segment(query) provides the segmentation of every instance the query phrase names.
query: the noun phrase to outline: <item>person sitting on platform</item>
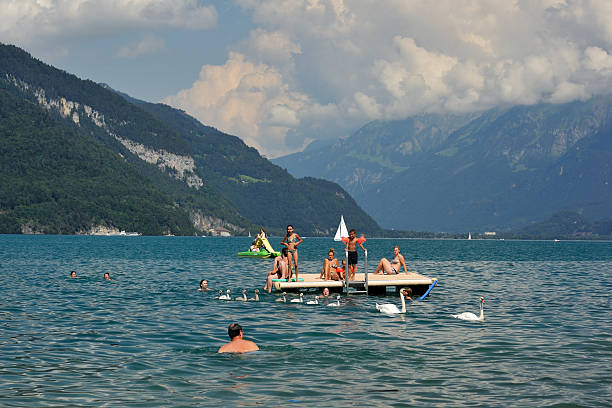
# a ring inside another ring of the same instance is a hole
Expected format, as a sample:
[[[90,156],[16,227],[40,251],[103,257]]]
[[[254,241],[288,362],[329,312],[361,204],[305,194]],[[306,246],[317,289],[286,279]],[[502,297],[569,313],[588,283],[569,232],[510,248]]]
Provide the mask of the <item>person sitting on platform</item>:
[[[247,352],[258,351],[259,347],[253,342],[248,340],[243,340],[243,331],[241,326],[236,323],[231,323],[228,328],[228,334],[231,340],[230,342],[224,345],[219,348],[218,353],[243,353]]]
[[[274,259],[273,268],[268,274],[264,290],[267,290],[270,294],[273,287],[272,279],[287,279],[289,276],[289,267],[288,250],[286,247],[281,249],[281,256],[278,256]]]
[[[335,252],[334,248],[329,248],[328,255],[324,262],[320,276],[320,279],[331,280],[331,270],[335,271],[338,267],[338,261],[335,257]]]
[[[394,257],[390,262],[387,258],[382,258],[379,263],[375,272],[375,274],[398,274],[402,266],[406,274],[408,273],[404,257],[400,252],[400,248],[396,245],[393,249],[394,253]]]

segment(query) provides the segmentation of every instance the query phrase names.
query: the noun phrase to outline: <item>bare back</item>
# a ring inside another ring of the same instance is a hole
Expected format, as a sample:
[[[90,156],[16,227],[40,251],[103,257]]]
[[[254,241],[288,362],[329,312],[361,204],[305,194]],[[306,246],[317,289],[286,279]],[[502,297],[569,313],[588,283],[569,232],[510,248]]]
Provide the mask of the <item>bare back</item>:
[[[254,342],[248,340],[240,339],[234,339],[229,343],[222,346],[218,351],[218,353],[243,353],[257,351],[260,349]]]

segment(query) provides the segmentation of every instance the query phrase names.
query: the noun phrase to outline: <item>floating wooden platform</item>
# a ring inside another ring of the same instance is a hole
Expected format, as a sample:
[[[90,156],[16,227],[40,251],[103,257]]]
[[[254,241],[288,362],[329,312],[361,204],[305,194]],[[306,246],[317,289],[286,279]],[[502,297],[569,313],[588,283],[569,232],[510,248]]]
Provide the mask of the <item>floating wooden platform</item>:
[[[378,275],[371,273],[368,274],[368,291],[372,294],[387,292],[387,287],[395,287],[396,291],[403,287],[410,287],[415,295],[420,295],[426,292],[430,285],[431,285],[438,279],[425,276],[413,271],[413,272],[394,274],[396,275]],[[305,281],[293,282],[275,282],[274,286],[276,290],[285,292],[327,288],[331,291],[342,291],[345,286],[345,281],[325,280],[319,278],[320,274],[315,274],[299,273],[299,278],[303,278]],[[351,288],[359,291],[364,290],[364,285],[365,278],[364,273],[356,273],[354,280],[350,284]]]

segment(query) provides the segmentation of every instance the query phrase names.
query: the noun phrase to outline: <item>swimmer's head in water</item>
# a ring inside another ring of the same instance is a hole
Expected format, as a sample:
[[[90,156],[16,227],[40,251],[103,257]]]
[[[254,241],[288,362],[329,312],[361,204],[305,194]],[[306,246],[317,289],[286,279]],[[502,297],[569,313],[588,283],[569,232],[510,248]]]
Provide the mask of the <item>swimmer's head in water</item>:
[[[104,275],[104,279],[106,280],[110,280],[110,274],[107,272],[105,272]]]
[[[329,296],[330,293],[328,288],[324,288],[323,291],[323,295],[325,296]]]
[[[77,276],[75,271],[71,271],[70,273],[70,277],[72,278],[76,278]]]
[[[237,323],[233,323],[229,325],[228,330],[228,334],[230,338],[231,339],[233,339],[235,337],[240,335],[242,331],[242,327]]]
[[[200,288],[205,289],[209,288],[207,286],[207,280],[203,279],[200,282]]]

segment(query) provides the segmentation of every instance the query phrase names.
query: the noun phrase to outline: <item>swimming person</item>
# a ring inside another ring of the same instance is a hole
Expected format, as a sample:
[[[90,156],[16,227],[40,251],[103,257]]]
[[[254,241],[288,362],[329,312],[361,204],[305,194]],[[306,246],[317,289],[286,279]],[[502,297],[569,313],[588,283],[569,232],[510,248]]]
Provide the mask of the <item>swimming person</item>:
[[[198,290],[203,292],[208,290],[207,281],[208,280],[203,279],[200,281],[200,285]]]
[[[323,297],[328,297],[330,294],[330,292],[328,288],[327,287],[323,289],[322,294]]]
[[[230,342],[224,345],[219,348],[218,353],[243,353],[255,351],[259,351],[259,347],[253,342],[248,340],[243,340],[243,331],[241,326],[236,323],[231,323],[228,328],[228,334],[231,340]]]
[[[70,278],[77,278],[76,270],[75,272],[74,270],[70,272]]]
[[[303,242],[301,238],[298,234],[294,232],[294,229],[292,225],[287,225],[287,233],[281,242],[281,245],[285,245],[289,252],[289,259],[293,264],[295,268],[295,281],[298,282],[298,257],[297,246]],[[289,265],[289,274],[288,281],[290,281],[292,272],[291,269],[291,262]]]
[[[110,275],[109,272],[105,272],[104,275],[104,279],[108,281],[112,280],[110,279]]]
[[[404,257],[400,252],[400,248],[396,245],[393,249],[394,253],[394,258],[390,261],[386,258],[382,258],[379,263],[375,272],[375,274],[398,274],[402,266],[406,274],[408,273]]]
[[[279,256],[274,259],[273,268],[268,274],[266,282],[264,289],[271,293],[273,285],[272,279],[287,279],[289,273],[288,271],[289,267],[288,250],[287,248],[281,248],[281,256]]]
[[[362,244],[365,238],[356,239],[356,233],[354,229],[349,230],[349,236],[347,241],[345,241],[346,249],[348,253],[348,272],[349,280],[353,280],[355,276],[357,269],[358,257],[356,248],[358,244],[365,253],[366,250]]]
[[[335,257],[335,252],[334,248],[329,248],[328,255],[324,262],[320,276],[320,279],[323,279],[327,280],[331,279],[331,272],[332,268],[335,272],[338,267],[338,261]]]

